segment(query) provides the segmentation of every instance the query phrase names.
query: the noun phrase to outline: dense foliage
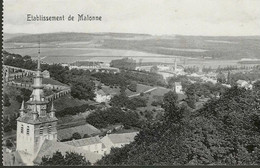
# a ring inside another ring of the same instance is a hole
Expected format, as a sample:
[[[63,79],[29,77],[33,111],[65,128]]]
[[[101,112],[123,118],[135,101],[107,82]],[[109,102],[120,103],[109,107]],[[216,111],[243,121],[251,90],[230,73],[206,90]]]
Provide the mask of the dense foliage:
[[[7,107],[11,105],[9,96],[7,95],[9,94],[4,93],[3,100],[3,106],[6,106]]]
[[[26,69],[33,70],[37,68],[37,63],[30,58],[32,57],[25,55],[27,56],[22,56],[18,54],[11,54],[5,51],[3,51],[3,60],[5,65],[8,65],[17,67]]]
[[[22,101],[26,101],[25,102],[29,100],[32,93],[32,91],[28,89],[22,88],[21,87],[20,94],[16,96],[16,100],[20,103],[22,103]]]
[[[131,59],[127,58],[122,58],[124,59],[112,60],[110,64],[111,67],[115,67],[121,69],[135,70],[136,66],[136,61],[130,58]]]
[[[86,104],[84,104],[80,106],[68,107],[62,110],[56,112],[56,116],[58,117],[62,117],[68,115],[77,115],[75,114],[86,112],[88,110],[94,110],[95,108],[95,106]]]
[[[3,130],[4,132],[8,132],[14,130],[18,129],[17,128],[17,121],[16,123],[17,115],[15,114],[11,114],[13,115],[9,115],[9,117],[3,117]]]
[[[121,73],[124,77],[130,81],[135,81],[142,84],[153,86],[166,86],[166,84],[164,80],[162,75],[156,73],[141,71],[130,71],[122,70]]]
[[[147,105],[147,101],[146,99],[139,96],[131,98],[127,97],[124,90],[126,88],[121,88],[121,93],[118,95],[116,95],[111,99],[110,104],[111,106],[116,107],[124,107],[132,110],[136,110],[136,108],[141,107],[146,107]]]
[[[76,69],[69,70],[69,68],[68,67],[64,67],[59,64],[54,64],[50,65],[46,64],[42,64],[41,67],[42,71],[47,70],[50,72],[50,76],[56,80],[57,80],[62,83],[67,84],[72,87],[71,88],[71,94],[74,98],[83,99],[88,99],[92,100],[95,96],[94,92],[95,88],[95,84],[94,83],[92,79],[91,81],[91,75],[89,71],[80,70]],[[30,56],[26,56],[22,57],[21,55],[16,54],[12,54],[4,51],[3,53],[4,57],[4,64],[7,65],[18,67],[26,69],[35,70],[37,66],[37,65],[36,61],[33,61]]]
[[[124,111],[120,108],[114,107],[109,108],[104,110],[101,110],[99,109],[92,113],[86,118],[86,122],[98,128],[104,128],[110,125],[121,123],[126,127],[126,128],[131,126],[134,127],[141,127],[140,117],[139,116],[136,112],[128,110],[129,111]]]
[[[66,152],[65,157],[61,152],[57,151],[56,150],[56,154],[55,152],[52,157],[48,157],[44,156],[42,159],[42,162],[39,164],[42,166],[61,166],[65,165],[67,166],[72,165],[83,166],[90,165],[92,164],[88,161],[87,161],[85,157],[74,152]]]
[[[129,84],[129,83],[128,79],[121,75],[123,74],[119,73],[115,74],[110,73],[112,74],[106,74],[99,72],[93,74],[91,75],[99,80],[99,81],[107,86],[114,86],[118,87],[121,86],[125,86]]]
[[[195,112],[191,113],[184,106],[180,107],[176,106],[176,96],[169,94],[165,95],[164,101],[165,117],[163,121],[147,125],[135,138],[134,142],[120,149],[116,148],[112,150],[110,154],[103,157],[97,164],[100,165],[203,165],[259,165],[260,155],[260,92],[258,89],[252,91],[241,88],[233,87],[227,91],[218,99],[213,99],[205,105],[205,107]]]

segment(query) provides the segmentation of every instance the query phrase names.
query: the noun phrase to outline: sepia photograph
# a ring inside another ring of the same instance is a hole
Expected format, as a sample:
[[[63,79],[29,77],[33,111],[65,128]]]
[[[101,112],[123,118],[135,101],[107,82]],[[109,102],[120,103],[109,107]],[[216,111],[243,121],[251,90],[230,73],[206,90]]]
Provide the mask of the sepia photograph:
[[[84,0],[2,0],[2,21],[2,121],[2,166],[188,166],[260,166],[260,0]]]

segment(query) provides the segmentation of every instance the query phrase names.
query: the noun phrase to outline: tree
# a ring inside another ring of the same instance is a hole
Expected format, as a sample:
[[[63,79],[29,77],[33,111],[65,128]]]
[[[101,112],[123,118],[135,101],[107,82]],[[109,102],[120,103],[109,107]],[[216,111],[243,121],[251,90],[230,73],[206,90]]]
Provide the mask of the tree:
[[[4,93],[3,106],[7,106],[7,107],[11,105],[9,96],[5,93]]]
[[[129,90],[133,92],[136,92],[137,88],[137,82],[133,81],[133,83],[132,81],[128,87]]]
[[[81,139],[81,135],[77,132],[75,132],[74,134],[73,132],[72,139]]]
[[[46,166],[69,165],[74,165],[81,166],[90,165],[92,164],[88,161],[87,161],[85,157],[80,154],[79,154],[75,152],[66,152],[65,156],[64,157],[60,151],[56,151],[56,153],[54,153],[52,157],[48,157],[44,156],[42,159],[42,162],[39,164],[42,166]]]
[[[256,81],[253,85],[253,89],[256,91],[260,91],[260,80]]]
[[[196,105],[195,107],[196,100],[196,96],[195,85],[193,84],[191,84],[190,87],[187,88],[186,93],[187,96],[186,101],[189,107],[191,107],[191,108],[195,109]]]
[[[226,83],[226,79],[224,74],[223,73],[219,73],[217,76],[217,82],[222,83]]]
[[[9,148],[13,147],[13,142],[12,144],[11,140],[7,139],[6,142],[6,146]]]
[[[175,92],[171,91],[170,91],[164,95],[163,100],[163,104],[162,108],[163,107],[165,111],[165,116],[167,120],[171,120],[172,121],[177,122],[180,118],[181,117],[179,113],[178,100],[178,96]]]
[[[225,92],[219,99],[212,99],[204,105],[204,107],[191,113],[187,114],[188,110],[183,107],[175,108],[178,110],[172,110],[177,97],[170,93],[165,96],[164,102],[168,102],[168,108],[165,108],[165,113],[172,113],[182,116],[177,121],[171,120],[164,120],[153,123],[148,123],[142,127],[142,129],[136,137],[134,142],[122,148],[111,151],[111,154],[105,156],[96,164],[100,165],[104,165],[108,164],[113,165],[253,165],[259,165],[260,151],[260,120],[259,105],[260,96],[257,92],[236,87],[233,87]]]

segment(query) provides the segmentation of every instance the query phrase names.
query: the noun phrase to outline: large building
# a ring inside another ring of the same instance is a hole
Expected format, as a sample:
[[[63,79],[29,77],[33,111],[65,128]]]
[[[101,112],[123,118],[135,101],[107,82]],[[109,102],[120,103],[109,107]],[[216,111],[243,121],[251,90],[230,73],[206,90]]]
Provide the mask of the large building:
[[[38,67],[34,78],[33,91],[30,97],[29,101],[26,102],[26,109],[23,101],[20,111],[20,116],[17,120],[17,151],[22,151],[32,156],[36,154],[39,150],[41,146],[45,139],[52,140],[57,140],[57,131],[56,127],[57,123],[57,119],[55,116],[55,111],[52,105],[51,111],[47,114],[47,107],[48,101],[45,99],[43,91],[42,79],[43,77],[40,70],[40,62],[38,59]]]

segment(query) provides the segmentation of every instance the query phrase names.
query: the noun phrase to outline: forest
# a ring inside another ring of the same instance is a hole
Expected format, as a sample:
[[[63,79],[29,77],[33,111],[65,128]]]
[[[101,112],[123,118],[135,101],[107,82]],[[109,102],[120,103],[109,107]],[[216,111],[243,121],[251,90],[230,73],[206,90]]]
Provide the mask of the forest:
[[[162,120],[146,124],[136,137],[134,142],[122,148],[113,148],[110,154],[105,156],[97,162],[97,165],[203,165],[260,165],[260,91],[259,82],[256,82],[253,90],[247,90],[236,86],[229,89],[218,99],[212,99],[201,109],[192,112],[184,106],[179,106],[176,102],[177,99],[173,92],[166,93],[163,100],[163,107],[165,110],[165,114]]]

